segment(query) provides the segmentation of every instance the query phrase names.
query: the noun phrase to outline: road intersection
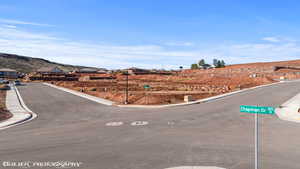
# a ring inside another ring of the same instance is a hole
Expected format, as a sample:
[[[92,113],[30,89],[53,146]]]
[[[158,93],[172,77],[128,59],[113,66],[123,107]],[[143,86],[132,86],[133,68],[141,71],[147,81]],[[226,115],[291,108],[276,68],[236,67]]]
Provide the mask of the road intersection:
[[[78,161],[83,163],[79,168],[90,169],[161,169],[179,166],[216,166],[229,169],[252,169],[254,160],[253,143],[253,116],[239,112],[239,105],[260,105],[276,107],[300,92],[300,82],[289,82],[256,89],[205,103],[186,106],[162,108],[158,109],[124,108],[102,105],[39,83],[34,83],[19,87],[19,91],[28,107],[38,115],[37,119],[22,125],[0,131],[0,151],[1,161]],[[264,168],[281,169],[299,169],[300,143],[300,124],[283,121],[274,116],[261,116],[262,155],[260,167]]]

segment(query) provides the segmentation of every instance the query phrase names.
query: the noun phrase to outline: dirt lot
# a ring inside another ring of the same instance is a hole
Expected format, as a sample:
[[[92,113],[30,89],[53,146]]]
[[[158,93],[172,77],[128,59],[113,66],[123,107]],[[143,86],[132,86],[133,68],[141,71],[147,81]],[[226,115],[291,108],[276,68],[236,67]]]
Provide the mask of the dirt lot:
[[[215,76],[211,77],[197,76],[169,75],[133,75],[129,76],[128,87],[129,95],[128,99],[130,104],[139,104],[143,105],[154,104],[162,104],[179,103],[183,101],[185,95],[191,95],[193,99],[200,99],[237,90],[264,84],[268,84],[274,82],[273,80],[265,77],[251,78],[247,76],[233,77]],[[99,97],[115,101],[120,104],[124,103],[125,99],[126,81],[124,76],[120,76],[115,80],[105,80],[80,82],[78,81],[65,81],[53,82],[54,84],[90,94]],[[149,90],[144,88],[145,84],[149,86]]]
[[[208,97],[242,89],[275,82],[281,79],[300,79],[300,60],[296,60],[294,61],[275,62],[263,63],[256,63],[233,65],[226,66],[225,68],[210,69],[206,70],[194,70],[188,69],[180,71],[175,71],[170,75],[146,74],[148,75],[129,75],[128,86],[128,98],[129,104],[142,104],[140,105],[165,104],[178,103],[183,102],[185,95],[191,95],[194,100]],[[99,97],[115,101],[120,104],[125,103],[126,79],[126,75],[116,74],[113,79],[92,80],[89,78],[82,77],[79,79],[87,79],[89,80],[73,81],[55,81],[51,83],[64,87],[65,87]],[[145,88],[145,86],[149,86],[149,88]]]
[[[0,121],[2,121],[11,117],[11,114],[7,111],[5,107],[5,103],[6,91],[4,90],[0,90]]]

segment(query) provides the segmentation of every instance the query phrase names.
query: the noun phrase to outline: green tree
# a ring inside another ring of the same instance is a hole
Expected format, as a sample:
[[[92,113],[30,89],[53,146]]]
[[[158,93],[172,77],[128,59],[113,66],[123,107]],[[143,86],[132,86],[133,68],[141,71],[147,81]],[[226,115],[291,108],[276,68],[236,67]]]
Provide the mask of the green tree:
[[[199,66],[204,66],[206,64],[204,59],[201,59],[198,63]]]
[[[213,64],[216,68],[218,65],[218,59],[213,59]]]
[[[221,60],[215,59],[214,58],[213,63],[216,68],[221,68],[225,67],[225,63],[224,60]]]
[[[225,60],[221,60],[221,67],[225,67],[226,65],[227,64],[223,61]]]
[[[191,67],[191,69],[199,69],[199,68],[198,64],[192,64]]]

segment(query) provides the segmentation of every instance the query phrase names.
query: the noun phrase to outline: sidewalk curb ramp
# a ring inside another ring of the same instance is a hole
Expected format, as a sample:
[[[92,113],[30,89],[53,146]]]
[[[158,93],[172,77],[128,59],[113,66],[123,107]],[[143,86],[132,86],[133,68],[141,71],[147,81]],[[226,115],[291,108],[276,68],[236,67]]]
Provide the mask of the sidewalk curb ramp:
[[[6,98],[6,106],[8,110],[12,115],[12,117],[0,123],[0,130],[1,130],[28,122],[36,118],[38,116],[28,108],[25,104],[18,90],[14,85],[10,85],[11,87],[11,89],[7,91]]]
[[[73,90],[58,86],[48,83],[42,83],[45,85],[61,90],[83,98],[96,102],[102,104],[106,105],[111,106],[116,103],[109,100],[104,99],[97,97],[93,96],[80,92]]]
[[[299,113],[300,107],[300,93],[293,97],[289,100],[284,103],[278,108],[276,108],[275,112],[280,119],[292,122],[295,122],[300,123],[300,111]]]

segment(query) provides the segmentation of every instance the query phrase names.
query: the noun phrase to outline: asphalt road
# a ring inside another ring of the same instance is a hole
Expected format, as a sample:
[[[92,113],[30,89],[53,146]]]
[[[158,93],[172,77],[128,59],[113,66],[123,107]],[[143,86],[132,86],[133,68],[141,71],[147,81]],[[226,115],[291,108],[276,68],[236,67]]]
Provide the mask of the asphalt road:
[[[239,105],[251,105],[278,106],[293,96],[300,92],[300,82],[292,82],[279,84],[254,90],[205,103],[187,106],[153,109],[122,108],[105,106],[41,84],[29,84],[18,88],[27,106],[38,115],[37,119],[25,124],[0,131],[0,159],[1,163],[7,161],[29,161],[38,162],[75,161],[82,162],[80,168],[87,169],[162,169],[170,167],[187,165],[194,166],[217,166],[229,169],[254,169],[254,116],[250,114],[239,113]],[[276,116],[268,115],[261,115],[260,120],[261,152],[260,165],[261,169],[299,169],[300,145],[300,124],[279,120]],[[150,124],[143,126],[135,126],[129,125],[135,121],[146,121]],[[125,123],[119,127],[105,126],[109,122],[121,122]],[[0,164],[0,168],[18,168],[16,167],[4,167]]]

